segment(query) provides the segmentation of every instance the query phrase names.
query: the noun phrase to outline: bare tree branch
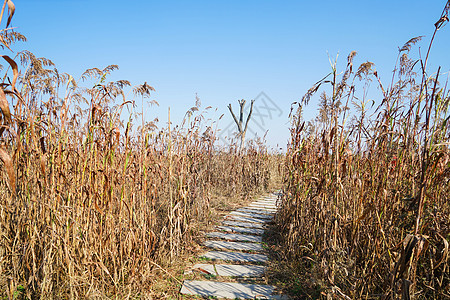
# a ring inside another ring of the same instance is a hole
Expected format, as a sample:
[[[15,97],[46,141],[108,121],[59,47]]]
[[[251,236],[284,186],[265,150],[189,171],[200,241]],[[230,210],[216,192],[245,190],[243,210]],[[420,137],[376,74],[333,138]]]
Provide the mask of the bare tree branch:
[[[239,133],[243,132],[242,131],[242,127],[236,117],[232,110],[232,107],[230,103],[228,106],[228,107],[236,124],[238,127]]]
[[[241,129],[242,129],[243,120],[244,112],[244,108],[246,101],[243,99],[238,101],[240,106],[240,117],[239,121]]]
[[[246,100],[242,99],[243,100],[238,100],[238,102],[240,106],[240,110],[239,121],[233,112],[231,104],[227,105],[233,118],[238,128],[240,139],[240,149],[241,151],[244,143],[245,137],[249,122],[250,121],[253,109],[253,105],[255,100],[252,100],[251,103],[250,111],[247,117],[246,124],[245,122],[245,127],[243,130],[244,111]]]
[[[246,122],[244,130],[244,134],[247,130],[248,124],[250,120],[252,114],[254,102],[256,100],[252,100],[251,103],[250,111],[248,116]]]

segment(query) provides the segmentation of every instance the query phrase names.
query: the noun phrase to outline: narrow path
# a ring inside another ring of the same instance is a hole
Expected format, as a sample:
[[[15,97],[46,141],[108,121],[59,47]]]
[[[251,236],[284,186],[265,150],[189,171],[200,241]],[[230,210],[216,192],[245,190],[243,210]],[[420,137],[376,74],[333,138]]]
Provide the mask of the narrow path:
[[[248,283],[249,281],[260,282],[266,269],[265,264],[268,259],[262,243],[262,235],[266,227],[266,223],[271,221],[277,208],[277,194],[271,194],[252,203],[248,207],[237,209],[226,216],[220,226],[216,226],[217,231],[206,234],[207,240],[203,242],[204,246],[213,249],[199,256],[206,262],[195,264],[188,272],[199,272],[205,275],[209,280],[185,280],[181,289],[181,294],[209,297],[239,299],[289,299],[284,296],[276,294],[276,286],[258,283]]]

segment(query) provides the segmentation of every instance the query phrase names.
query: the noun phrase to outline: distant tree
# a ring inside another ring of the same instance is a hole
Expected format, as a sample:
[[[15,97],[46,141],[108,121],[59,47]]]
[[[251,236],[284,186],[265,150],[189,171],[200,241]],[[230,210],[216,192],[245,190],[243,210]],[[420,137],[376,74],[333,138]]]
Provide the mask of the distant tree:
[[[253,108],[254,100],[251,101],[251,107],[244,126],[243,127],[244,115],[244,109],[246,101],[247,100],[241,99],[243,100],[238,100],[238,102],[240,106],[240,110],[239,121],[233,112],[231,104],[227,105],[233,118],[238,128],[238,132],[239,132],[238,136],[240,137],[240,148],[239,146],[240,151],[241,151],[244,144],[245,137],[249,122],[252,114]]]

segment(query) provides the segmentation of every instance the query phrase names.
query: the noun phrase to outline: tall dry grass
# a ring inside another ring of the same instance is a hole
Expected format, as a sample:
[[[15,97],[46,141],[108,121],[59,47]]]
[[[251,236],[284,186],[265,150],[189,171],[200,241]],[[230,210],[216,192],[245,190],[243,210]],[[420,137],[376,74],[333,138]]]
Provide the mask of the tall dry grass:
[[[30,51],[20,51],[4,58],[2,82],[0,90],[0,170],[1,174],[0,185],[0,297],[16,298],[21,297],[48,299],[126,297],[152,298],[151,279],[157,269],[167,266],[186,250],[201,228],[211,220],[211,208],[215,194],[238,197],[268,188],[273,159],[261,143],[250,144],[242,153],[238,153],[235,145],[221,149],[216,145],[216,124],[204,120],[199,101],[187,114],[181,125],[160,127],[144,119],[144,107],[135,107],[135,100],[147,101],[154,89],[146,83],[132,88],[133,97],[126,96],[124,91],[131,88],[128,80],[108,81],[111,72],[118,68],[114,65],[86,70],[79,80],[58,71],[49,59],[35,57]],[[2,47],[5,52],[17,41],[26,39],[10,27],[0,32]],[[7,28],[14,11],[12,2],[7,0],[3,4],[10,6]]]
[[[330,74],[315,85],[308,91],[293,118],[290,144],[285,165],[285,184],[281,210],[277,216],[277,222],[284,238],[285,251],[299,275],[307,277],[295,287],[301,296],[364,299],[450,299],[449,251],[450,233],[450,148],[449,95],[447,78],[439,69],[432,73],[427,70],[428,53],[424,59],[410,58],[410,48],[421,38],[412,39],[399,49],[398,60],[391,83],[385,86],[371,62],[362,63],[355,71],[353,62],[356,52],[350,53],[345,71],[340,75],[334,62]],[[302,108],[318,90],[324,90],[320,97],[319,114],[313,122],[305,123],[302,118]],[[368,98],[369,85],[375,85],[382,94],[376,103]],[[433,36],[448,20],[448,1]]]

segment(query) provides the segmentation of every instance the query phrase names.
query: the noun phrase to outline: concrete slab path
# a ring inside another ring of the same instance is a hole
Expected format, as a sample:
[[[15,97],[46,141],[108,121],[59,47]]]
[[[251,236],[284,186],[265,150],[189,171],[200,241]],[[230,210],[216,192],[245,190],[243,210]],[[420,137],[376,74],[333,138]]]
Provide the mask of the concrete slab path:
[[[269,221],[270,220],[250,217],[241,216],[237,215],[230,215],[226,217],[228,218],[226,219],[230,219],[245,222],[261,223],[265,223]]]
[[[259,223],[239,222],[240,221],[224,221],[223,224],[231,226],[245,227],[250,228],[254,228],[263,229],[264,227],[264,225]]]
[[[235,234],[220,232],[210,232],[205,235],[209,238],[214,238],[221,239],[238,241],[247,242],[262,242],[262,238],[261,236],[249,235],[239,234]]]
[[[216,228],[219,230],[221,230],[229,232],[246,233],[256,235],[261,235],[265,232],[264,231],[263,229],[250,228],[231,226],[217,226]]]
[[[202,254],[200,258],[212,260],[209,262],[196,263],[186,274],[196,271],[206,276],[210,280],[185,280],[179,293],[189,295],[197,295],[203,297],[208,297],[238,299],[289,299],[275,293],[276,287],[271,285],[234,282],[222,279],[226,277],[232,277],[236,279],[253,278],[261,280],[266,268],[263,264],[269,259],[264,253],[262,238],[266,223],[272,220],[277,208],[277,195],[273,194],[268,197],[264,197],[252,203],[247,207],[238,209],[227,215],[221,225],[216,227],[217,231],[206,233],[207,240],[203,241],[203,245],[209,248],[216,249]],[[213,261],[235,262],[237,264],[223,263],[215,264]],[[253,253],[245,253],[249,250]]]
[[[192,271],[197,271],[202,272],[206,274],[217,276],[242,277],[254,277],[261,276],[264,274],[266,267],[257,265],[238,265],[216,264],[197,264],[192,267]]]
[[[253,213],[265,215],[272,217],[273,217],[274,213],[266,210],[253,208],[239,208],[241,209],[237,209],[236,212],[242,212]]]
[[[215,251],[210,251],[200,256],[202,257],[213,260],[233,261],[242,262],[264,262],[268,260],[268,258],[266,255],[258,254],[247,253],[237,252]]]
[[[203,245],[210,248],[219,249],[235,250],[246,251],[262,251],[263,249],[261,245],[261,243],[252,243],[238,242],[220,241],[216,241],[208,240],[203,242]]]
[[[270,220],[274,217],[272,216],[263,214],[259,214],[255,213],[247,212],[234,211],[229,214],[232,215],[246,217],[256,218],[266,220]]]
[[[180,293],[184,294],[206,296],[210,296],[219,298],[240,299],[271,299],[274,290],[274,286],[253,284],[246,284],[230,282],[199,281],[190,281],[186,280],[183,285]]]

